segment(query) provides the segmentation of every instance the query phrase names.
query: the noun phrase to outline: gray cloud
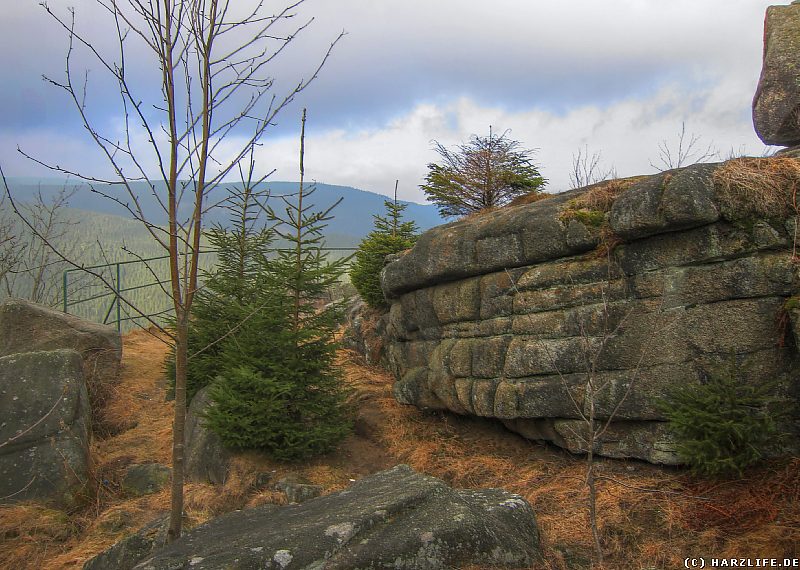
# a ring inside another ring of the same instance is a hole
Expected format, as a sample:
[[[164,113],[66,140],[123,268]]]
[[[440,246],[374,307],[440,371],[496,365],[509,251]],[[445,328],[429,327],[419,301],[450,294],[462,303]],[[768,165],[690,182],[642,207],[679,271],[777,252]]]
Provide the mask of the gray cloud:
[[[418,181],[430,156],[430,138],[452,144],[493,124],[510,128],[528,145],[543,148],[539,155],[554,180],[573,150],[587,141],[604,146],[604,156],[619,165],[628,163],[627,154],[642,163],[642,136],[649,143],[671,135],[682,120],[717,143],[755,146],[747,116],[760,65],[763,12],[769,0],[578,1],[498,0],[490,4],[457,0],[308,0],[301,8],[302,17],[315,17],[315,22],[274,67],[279,90],[305,76],[341,29],[348,33],[317,81],[282,118],[266,143],[273,153],[263,159],[286,165],[288,178],[292,175],[289,149],[297,131],[299,106],[309,107],[309,129],[321,144],[335,145],[321,150],[325,181],[388,188],[395,177]],[[36,5],[16,2],[5,9],[0,38],[0,162],[25,175],[26,166],[13,155],[14,141],[42,146],[45,153],[81,162],[88,155],[85,134],[61,95],[41,83],[40,74],[62,74],[65,38]],[[113,125],[116,106],[113,89],[95,68],[90,75],[94,114],[103,125]],[[113,44],[90,0],[73,0],[80,23],[99,35],[105,49]],[[129,64],[145,86],[156,87],[157,72],[138,52]]]

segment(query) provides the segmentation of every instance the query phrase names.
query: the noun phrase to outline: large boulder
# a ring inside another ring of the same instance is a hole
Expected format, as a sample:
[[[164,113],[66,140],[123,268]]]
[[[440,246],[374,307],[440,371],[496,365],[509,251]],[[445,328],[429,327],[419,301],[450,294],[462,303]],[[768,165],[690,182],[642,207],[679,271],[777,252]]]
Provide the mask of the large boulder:
[[[169,523],[169,515],[165,514],[155,519],[133,534],[116,543],[109,549],[87,561],[83,566],[83,570],[130,570],[140,561],[165,544]]]
[[[482,567],[528,567],[540,558],[538,530],[530,505],[520,497],[498,489],[472,490],[454,490],[438,479],[418,474],[406,466],[399,466],[358,481],[346,490],[299,504],[280,507],[268,505],[227,514],[188,532],[178,540],[139,564],[135,568],[152,570],[172,568],[215,569],[295,569],[324,568],[328,570],[383,568],[430,570],[461,567],[472,564]]]
[[[81,356],[71,349],[43,352],[32,352],[0,357],[0,502],[13,502],[33,499],[50,500],[67,507],[74,505],[76,497],[88,479],[90,412]]]
[[[185,470],[185,475],[188,479],[200,482],[216,484],[223,484],[227,478],[230,462],[232,455],[223,445],[221,438],[207,427],[203,416],[204,412],[212,403],[208,393],[210,388],[206,386],[197,392],[193,398],[187,411],[184,442]]]
[[[763,199],[748,193],[755,184],[736,185],[770,176],[790,196],[800,170],[791,158],[737,160],[721,165],[697,165],[648,177],[605,183],[571,191],[535,203],[509,207],[428,230],[410,252],[384,269],[382,287],[392,303],[386,328],[386,357],[396,378],[394,393],[398,401],[420,407],[497,419],[528,438],[549,441],[575,452],[586,451],[585,416],[592,407],[599,421],[614,420],[594,450],[609,457],[629,457],[667,464],[679,462],[660,404],[674,387],[696,384],[726,368],[734,356],[743,382],[779,381],[780,396],[800,396],[800,354],[776,323],[785,312],[786,300],[797,294],[800,275],[790,253],[795,226],[775,212],[759,214]],[[604,210],[592,211],[592,204],[613,192],[616,197]],[[588,373],[601,389],[591,400],[585,396]]]
[[[757,134],[765,144],[785,146],[800,145],[800,57],[800,3],[795,2],[787,6],[771,6],[767,8],[765,24],[763,66],[760,79],[753,103],[753,119]]]
[[[35,303],[19,299],[7,299],[0,307],[0,356],[35,351],[70,349],[78,352],[81,357],[93,413],[94,426],[99,433],[115,430],[103,415],[104,401],[110,396],[114,385],[118,382],[122,351],[121,335],[111,327],[90,322]]]

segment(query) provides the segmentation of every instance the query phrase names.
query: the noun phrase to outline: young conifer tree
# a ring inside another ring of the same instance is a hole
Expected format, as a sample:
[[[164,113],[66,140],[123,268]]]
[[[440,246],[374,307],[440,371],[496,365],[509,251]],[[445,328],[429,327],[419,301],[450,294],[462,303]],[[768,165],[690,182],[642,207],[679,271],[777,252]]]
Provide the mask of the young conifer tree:
[[[418,227],[414,221],[402,221],[403,212],[408,206],[397,201],[395,187],[395,200],[385,200],[386,216],[374,215],[374,228],[360,244],[349,274],[352,283],[362,298],[369,306],[379,310],[386,310],[389,306],[380,287],[380,273],[384,265],[386,256],[406,250],[413,246],[417,237]]]
[[[338,313],[336,305],[319,307],[320,300],[328,289],[339,281],[346,260],[328,262],[322,232],[336,204],[316,213],[308,200],[315,190],[304,188],[303,139],[301,135],[301,179],[298,194],[282,198],[286,207],[282,215],[267,207],[269,218],[275,223],[274,233],[289,246],[278,250],[277,258],[265,260],[268,278],[258,284],[270,297],[268,324],[259,319],[259,327],[243,326],[236,332],[238,345],[258,347],[252,352],[233,354],[232,358],[221,359],[229,366],[212,384],[210,395],[214,404],[206,413],[207,423],[229,447],[262,449],[279,459],[289,460],[307,457],[331,450],[349,431],[350,426],[341,379],[334,365],[336,345],[333,339]]]
[[[187,401],[190,402],[198,390],[211,383],[216,376],[242,362],[246,354],[255,358],[268,349],[258,344],[248,344],[245,340],[252,330],[272,329],[277,327],[274,288],[266,255],[274,239],[274,233],[262,219],[268,192],[256,189],[263,180],[254,180],[253,175],[255,164],[251,155],[249,173],[242,177],[242,185],[229,189],[229,196],[219,205],[230,213],[228,228],[216,224],[206,234],[210,247],[217,253],[217,262],[212,271],[204,272],[201,278],[203,285],[196,293],[196,307],[189,325],[187,375]],[[166,360],[167,378],[174,383],[174,357]]]

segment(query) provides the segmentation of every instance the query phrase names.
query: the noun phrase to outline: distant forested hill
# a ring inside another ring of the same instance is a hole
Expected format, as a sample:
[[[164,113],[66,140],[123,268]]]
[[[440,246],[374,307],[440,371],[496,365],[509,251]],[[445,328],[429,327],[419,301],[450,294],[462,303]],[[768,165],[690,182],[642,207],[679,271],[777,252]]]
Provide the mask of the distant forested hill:
[[[342,201],[333,212],[333,217],[325,231],[330,246],[341,247],[355,246],[372,228],[374,215],[383,213],[386,196],[350,187],[316,183],[316,190],[310,200],[319,209],[326,208],[342,197]],[[69,204],[72,208],[130,218],[123,207],[94,193],[84,184],[66,183],[51,179],[9,178],[8,182],[15,196],[23,200],[40,191],[45,197],[53,195],[65,187],[77,189]],[[435,206],[400,201],[408,206],[405,212],[406,219],[415,221],[422,231],[443,223]],[[146,183],[135,183],[139,194],[143,197],[142,205],[146,218],[158,224],[166,224],[166,219],[156,200],[150,196]],[[268,188],[273,196],[269,203],[274,208],[280,208],[281,202],[278,196],[290,196],[297,192],[298,182],[265,182],[260,186]],[[206,217],[206,225],[227,223],[226,212],[220,209],[212,209]],[[124,202],[128,200],[122,189],[108,186],[97,186],[104,192],[117,197]],[[221,199],[225,193],[225,186],[235,186],[228,184],[220,187],[212,197],[212,201]],[[188,208],[183,214],[189,216]]]
[[[33,203],[40,192],[46,204],[63,189],[75,190],[66,207],[57,210],[64,237],[53,241],[74,262],[85,267],[112,264],[99,270],[110,283],[117,283],[117,276],[129,300],[148,314],[163,312],[170,307],[169,297],[158,285],[142,287],[168,275],[166,259],[139,264],[139,259],[163,256],[166,252],[155,243],[148,231],[121,206],[92,192],[88,186],[25,178],[9,178],[8,184],[16,201],[21,205]],[[19,296],[63,308],[66,270],[68,312],[99,322],[116,317],[116,308],[109,297],[80,302],[107,292],[107,288],[97,279],[78,271],[51,254],[46,254],[12,213],[7,202],[0,212],[0,226],[11,224],[11,234],[21,237],[26,246],[21,271],[4,273],[0,258],[0,297]],[[348,187],[319,184],[310,199],[320,210],[342,199],[325,231],[327,247],[352,248],[373,228],[373,215],[383,213],[385,196]],[[415,221],[423,231],[442,222],[434,206],[408,203],[406,219]],[[138,183],[145,216],[155,224],[166,226],[166,220],[155,199],[149,196],[146,183]],[[297,192],[298,184],[289,182],[266,183],[272,195],[270,205],[277,210],[282,208],[281,196],[290,196]],[[211,210],[205,221],[206,228],[216,224],[227,225],[226,210]],[[215,261],[214,253],[202,256],[201,268],[211,268]],[[101,190],[126,201],[120,189],[105,187]],[[224,197],[224,188],[219,188],[216,200]],[[121,310],[123,319],[130,312],[124,305]],[[346,255],[350,252],[334,252],[335,257]],[[44,266],[43,272],[37,276],[37,266]],[[121,263],[118,274],[115,263]]]

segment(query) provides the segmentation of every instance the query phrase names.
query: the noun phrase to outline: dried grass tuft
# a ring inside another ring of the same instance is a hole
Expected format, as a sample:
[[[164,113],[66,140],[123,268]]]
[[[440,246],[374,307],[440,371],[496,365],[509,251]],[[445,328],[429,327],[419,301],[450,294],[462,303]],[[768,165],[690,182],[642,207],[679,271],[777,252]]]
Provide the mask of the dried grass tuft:
[[[551,198],[555,195],[553,194],[542,192],[532,192],[515,198],[506,205],[510,207],[534,203],[543,200]]]
[[[8,506],[0,506],[0,568],[43,568],[48,567],[44,562],[50,553],[59,551],[63,546],[77,531],[76,525],[66,512],[34,504],[20,504]]]
[[[742,158],[730,160],[716,169],[714,173],[714,180],[723,208],[723,214],[730,219],[742,219],[754,215],[762,217],[786,217],[797,213],[798,209],[797,193],[800,186],[800,160],[786,157],[771,157],[769,158]]]
[[[574,200],[576,207],[605,213],[610,212],[613,204],[617,197],[632,186],[637,182],[647,178],[646,176],[635,176],[637,177],[620,178],[604,181],[588,187],[587,191]]]
[[[586,191],[577,197],[568,201],[559,215],[559,220],[565,224],[574,219],[582,223],[586,226],[601,231],[608,226],[607,216],[618,196],[638,181],[644,178],[640,176],[622,179],[614,179],[598,183],[587,187]],[[603,255],[615,247],[615,245],[601,251]]]

